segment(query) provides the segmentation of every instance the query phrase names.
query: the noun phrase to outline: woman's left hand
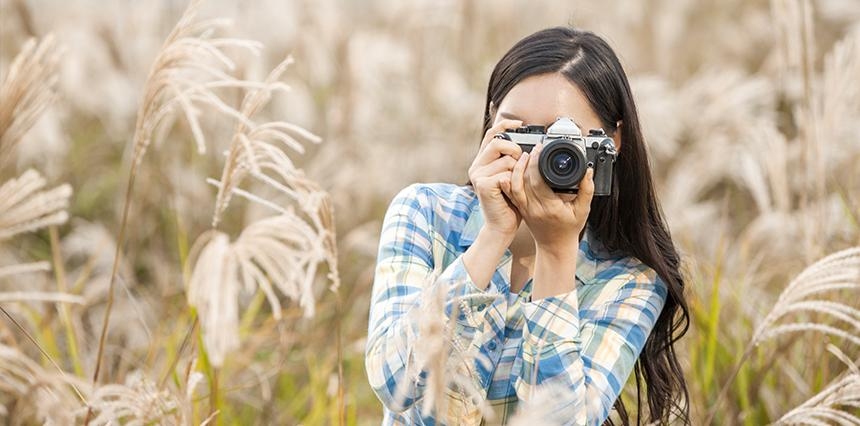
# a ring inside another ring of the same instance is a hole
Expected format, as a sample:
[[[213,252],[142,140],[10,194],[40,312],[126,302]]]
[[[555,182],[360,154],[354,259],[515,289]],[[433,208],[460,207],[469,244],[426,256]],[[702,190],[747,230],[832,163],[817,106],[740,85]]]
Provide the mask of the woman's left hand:
[[[535,240],[537,249],[558,254],[577,254],[580,233],[585,225],[594,192],[593,169],[589,167],[579,186],[577,195],[555,193],[546,183],[540,173],[537,160],[544,144],[537,144],[530,153],[523,153],[513,168],[510,182],[503,186],[503,190],[521,214]]]

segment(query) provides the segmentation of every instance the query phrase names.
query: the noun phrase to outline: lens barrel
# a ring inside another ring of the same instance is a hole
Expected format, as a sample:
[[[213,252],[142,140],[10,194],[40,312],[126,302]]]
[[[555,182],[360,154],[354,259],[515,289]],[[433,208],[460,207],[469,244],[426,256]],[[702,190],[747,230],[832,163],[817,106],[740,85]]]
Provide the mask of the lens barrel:
[[[563,190],[573,190],[577,188],[587,169],[587,159],[585,151],[581,146],[566,138],[546,139],[539,160],[539,169],[547,184],[551,187]]]

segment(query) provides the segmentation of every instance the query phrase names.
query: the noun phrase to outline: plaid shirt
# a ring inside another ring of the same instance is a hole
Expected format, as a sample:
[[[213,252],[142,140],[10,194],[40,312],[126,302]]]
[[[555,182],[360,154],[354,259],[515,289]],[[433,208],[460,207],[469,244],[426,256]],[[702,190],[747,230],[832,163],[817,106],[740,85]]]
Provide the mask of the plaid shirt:
[[[476,194],[470,186],[438,183],[411,185],[400,192],[390,204],[383,223],[370,309],[365,364],[370,385],[384,406],[383,424],[506,424],[521,400],[526,401],[537,385],[554,384],[569,390],[553,409],[572,414],[564,424],[603,424],[623,387],[667,298],[667,287],[654,270],[633,257],[608,252],[587,230],[580,244],[576,272],[576,289],[570,292],[537,300],[531,300],[532,279],[528,280],[519,294],[510,292],[511,252],[506,250],[486,290],[481,290],[471,281],[461,258],[484,223]],[[449,390],[445,419],[422,414],[420,401],[426,387],[426,374],[407,375],[415,358],[412,348],[418,326],[408,313],[422,304],[421,296],[437,286],[444,286],[446,321],[466,346],[480,352],[490,363],[474,362],[470,377],[495,415],[487,418]],[[460,314],[450,315],[453,308]]]

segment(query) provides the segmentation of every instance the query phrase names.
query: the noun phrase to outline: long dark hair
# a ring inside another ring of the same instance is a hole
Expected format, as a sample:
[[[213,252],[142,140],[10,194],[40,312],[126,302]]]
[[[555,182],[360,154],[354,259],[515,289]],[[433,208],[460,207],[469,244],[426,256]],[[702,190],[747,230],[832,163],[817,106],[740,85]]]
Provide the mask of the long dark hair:
[[[684,279],[679,270],[680,260],[661,212],[652,181],[645,143],[632,93],[624,70],[613,50],[602,38],[590,32],[564,27],[554,27],[537,32],[521,40],[504,55],[493,70],[488,87],[482,135],[491,127],[495,108],[514,86],[527,77],[548,73],[560,73],[581,89],[609,134],[615,134],[617,121],[621,121],[621,147],[614,170],[611,195],[607,197],[594,197],[587,224],[598,239],[608,248],[632,255],[655,270],[668,287],[667,301],[634,367],[637,389],[637,419],[641,422],[642,381],[644,381],[651,421],[667,422],[673,413],[687,425],[689,421],[688,391],[673,345],[689,328],[688,306],[684,298]],[[629,424],[628,414],[620,396],[614,404],[624,424]]]

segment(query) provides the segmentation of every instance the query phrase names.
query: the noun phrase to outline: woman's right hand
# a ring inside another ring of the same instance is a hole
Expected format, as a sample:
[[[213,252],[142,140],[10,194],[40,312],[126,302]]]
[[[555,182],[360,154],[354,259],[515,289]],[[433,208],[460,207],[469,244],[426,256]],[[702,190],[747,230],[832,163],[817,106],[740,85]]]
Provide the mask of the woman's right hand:
[[[483,212],[485,222],[484,227],[496,233],[512,238],[519,226],[522,217],[509,199],[504,195],[502,188],[510,188],[512,171],[522,152],[521,148],[514,142],[493,137],[508,129],[517,128],[523,124],[518,120],[502,120],[489,129],[485,134],[478,153],[468,171],[469,177],[473,185]]]

